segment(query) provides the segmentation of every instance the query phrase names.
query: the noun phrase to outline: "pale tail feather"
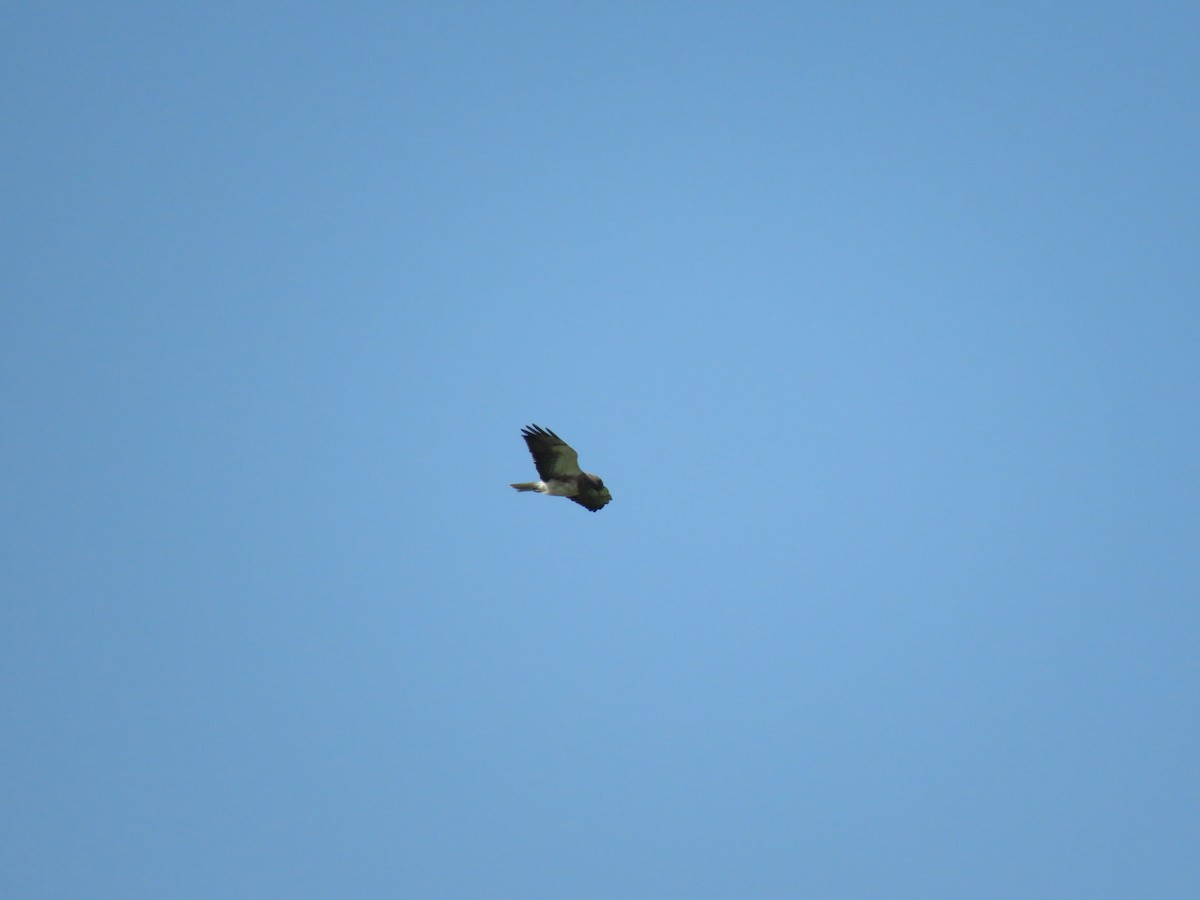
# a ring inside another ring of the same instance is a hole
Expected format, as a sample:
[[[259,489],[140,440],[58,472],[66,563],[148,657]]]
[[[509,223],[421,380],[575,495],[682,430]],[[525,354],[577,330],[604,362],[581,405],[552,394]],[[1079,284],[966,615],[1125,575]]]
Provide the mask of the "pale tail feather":
[[[538,491],[541,485],[541,482],[535,482],[531,483],[519,483],[511,484],[511,487],[520,492]]]

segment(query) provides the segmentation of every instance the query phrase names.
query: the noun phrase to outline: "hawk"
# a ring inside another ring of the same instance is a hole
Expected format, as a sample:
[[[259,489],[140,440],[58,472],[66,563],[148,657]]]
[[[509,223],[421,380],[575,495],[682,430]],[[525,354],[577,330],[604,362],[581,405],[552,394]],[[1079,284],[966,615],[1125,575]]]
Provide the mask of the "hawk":
[[[530,425],[522,429],[522,435],[533,457],[537,471],[542,480],[535,482],[511,484],[513,488],[521,492],[533,491],[554,496],[566,497],[593,512],[598,511],[612,499],[609,491],[598,476],[584,472],[579,468],[577,452],[553,432],[536,425]]]

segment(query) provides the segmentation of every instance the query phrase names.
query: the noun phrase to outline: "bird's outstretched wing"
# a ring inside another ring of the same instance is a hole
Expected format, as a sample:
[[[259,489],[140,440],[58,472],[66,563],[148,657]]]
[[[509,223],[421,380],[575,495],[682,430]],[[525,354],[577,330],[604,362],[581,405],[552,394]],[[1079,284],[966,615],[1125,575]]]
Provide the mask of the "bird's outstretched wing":
[[[534,460],[539,476],[544,480],[582,475],[582,471],[579,466],[577,452],[553,432],[536,425],[532,425],[522,428],[522,434]]]
[[[576,503],[593,512],[597,511],[604,507],[611,499],[611,495],[605,490],[585,489],[581,489],[580,493],[569,498],[571,501]]]

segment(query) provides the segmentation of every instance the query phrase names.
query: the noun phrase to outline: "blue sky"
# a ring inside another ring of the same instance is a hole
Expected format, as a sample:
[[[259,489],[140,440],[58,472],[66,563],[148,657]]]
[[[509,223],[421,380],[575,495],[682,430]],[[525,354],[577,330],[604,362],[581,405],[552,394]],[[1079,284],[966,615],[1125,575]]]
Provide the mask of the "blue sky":
[[[1198,12],[1191,3],[458,4],[9,4],[1,16],[0,63],[7,122],[2,141],[3,627],[0,631],[0,893],[13,897],[1194,897],[1200,894],[1200,403]],[[534,473],[518,430],[532,421],[558,431],[616,498],[601,513],[507,488]]]

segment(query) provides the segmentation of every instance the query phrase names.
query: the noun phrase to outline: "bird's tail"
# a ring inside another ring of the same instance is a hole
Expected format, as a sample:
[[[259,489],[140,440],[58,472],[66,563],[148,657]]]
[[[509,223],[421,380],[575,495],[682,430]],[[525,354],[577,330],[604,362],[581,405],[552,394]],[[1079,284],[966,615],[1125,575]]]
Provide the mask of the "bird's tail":
[[[534,482],[530,483],[519,483],[511,484],[511,487],[520,492],[538,491],[541,483],[539,482]]]

